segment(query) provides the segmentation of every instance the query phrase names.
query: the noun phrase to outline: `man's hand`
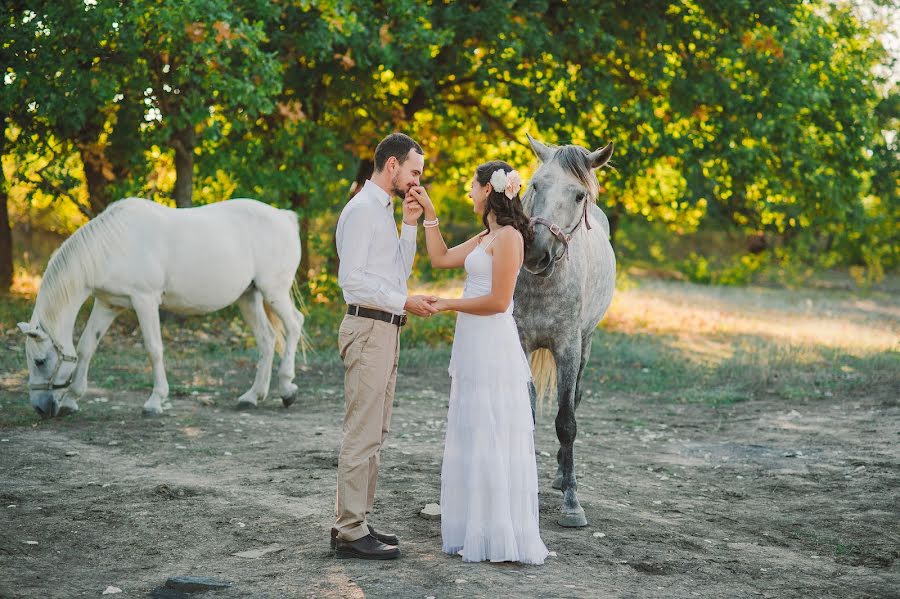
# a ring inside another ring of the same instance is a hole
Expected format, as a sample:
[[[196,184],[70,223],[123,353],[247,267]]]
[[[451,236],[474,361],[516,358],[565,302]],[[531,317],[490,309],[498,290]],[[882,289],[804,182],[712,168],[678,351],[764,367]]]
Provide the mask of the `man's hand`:
[[[420,317],[429,317],[438,312],[431,304],[438,299],[434,296],[412,295],[407,298],[404,308],[407,312]]]
[[[408,194],[403,201],[403,222],[414,227],[423,213],[423,208],[419,203]]]
[[[433,203],[426,190],[423,186],[415,186],[410,189],[407,195],[407,198],[411,198],[421,205],[424,211],[425,218],[429,220],[434,220],[436,217],[436,212]]]

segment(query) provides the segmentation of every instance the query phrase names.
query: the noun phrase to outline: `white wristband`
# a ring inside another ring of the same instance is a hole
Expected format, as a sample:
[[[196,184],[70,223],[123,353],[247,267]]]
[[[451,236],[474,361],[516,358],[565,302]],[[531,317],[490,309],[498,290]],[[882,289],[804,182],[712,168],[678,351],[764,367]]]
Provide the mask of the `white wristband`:
[[[424,220],[423,222],[423,226],[427,228],[430,228],[435,227],[439,225],[439,219],[435,218],[434,220]]]

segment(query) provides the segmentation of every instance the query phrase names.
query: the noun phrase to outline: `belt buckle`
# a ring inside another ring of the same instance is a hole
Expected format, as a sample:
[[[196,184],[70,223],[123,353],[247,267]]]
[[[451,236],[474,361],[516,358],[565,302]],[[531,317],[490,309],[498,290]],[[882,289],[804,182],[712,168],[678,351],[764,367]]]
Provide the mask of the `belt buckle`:
[[[403,327],[407,322],[407,315],[402,313],[399,317],[399,319],[398,326]]]

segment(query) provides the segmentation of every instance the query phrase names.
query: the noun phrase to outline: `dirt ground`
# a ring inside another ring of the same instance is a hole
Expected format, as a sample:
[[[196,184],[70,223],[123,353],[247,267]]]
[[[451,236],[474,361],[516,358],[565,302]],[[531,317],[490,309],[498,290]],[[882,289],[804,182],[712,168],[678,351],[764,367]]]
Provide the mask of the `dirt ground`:
[[[0,430],[0,597],[98,597],[109,585],[122,589],[124,596],[168,596],[157,589],[172,575],[203,575],[233,582],[230,588],[204,597],[389,597],[393,599],[441,597],[900,597],[900,404],[896,395],[790,401],[763,398],[724,406],[660,402],[652,396],[595,393],[580,405],[576,465],[588,527],[564,530],[554,522],[561,494],[550,487],[557,445],[551,417],[544,415],[537,427],[542,536],[554,555],[540,568],[509,564],[467,564],[440,551],[440,523],[417,515],[426,503],[437,501],[448,382],[443,368],[402,370],[391,435],[384,456],[374,523],[401,536],[402,559],[390,562],[335,560],[328,551],[342,410],[339,366],[320,366],[302,374],[304,396],[287,411],[271,400],[253,412],[235,412],[224,397],[174,396],[171,410],[158,420],[141,417],[142,394],[93,387],[78,416]],[[276,544],[284,548],[256,560],[232,554]]]

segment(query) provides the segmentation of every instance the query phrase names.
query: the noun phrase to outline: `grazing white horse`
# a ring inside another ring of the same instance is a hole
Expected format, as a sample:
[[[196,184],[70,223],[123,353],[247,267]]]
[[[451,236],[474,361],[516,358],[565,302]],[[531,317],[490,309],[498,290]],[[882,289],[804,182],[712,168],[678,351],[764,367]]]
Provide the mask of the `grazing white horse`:
[[[152,364],[154,381],[152,393],[142,408],[146,415],[159,415],[170,391],[164,370],[159,308],[183,314],[206,314],[237,302],[256,339],[259,352],[255,382],[238,400],[238,407],[253,407],[268,395],[275,344],[285,343],[276,392],[286,407],[292,403],[298,387],[294,384],[296,347],[302,335],[303,317],[292,302],[291,291],[300,258],[298,215],[254,200],[236,199],[188,209],[173,209],[145,199],[129,198],[114,203],[70,237],[51,257],[42,282],[30,322],[17,325],[25,333],[31,406],[44,418],[78,410],[77,400],[86,392],[88,367],[103,334],[123,309],[135,310]],[[76,350],[73,345],[73,331],[78,310],[90,295],[94,297],[93,309]]]

